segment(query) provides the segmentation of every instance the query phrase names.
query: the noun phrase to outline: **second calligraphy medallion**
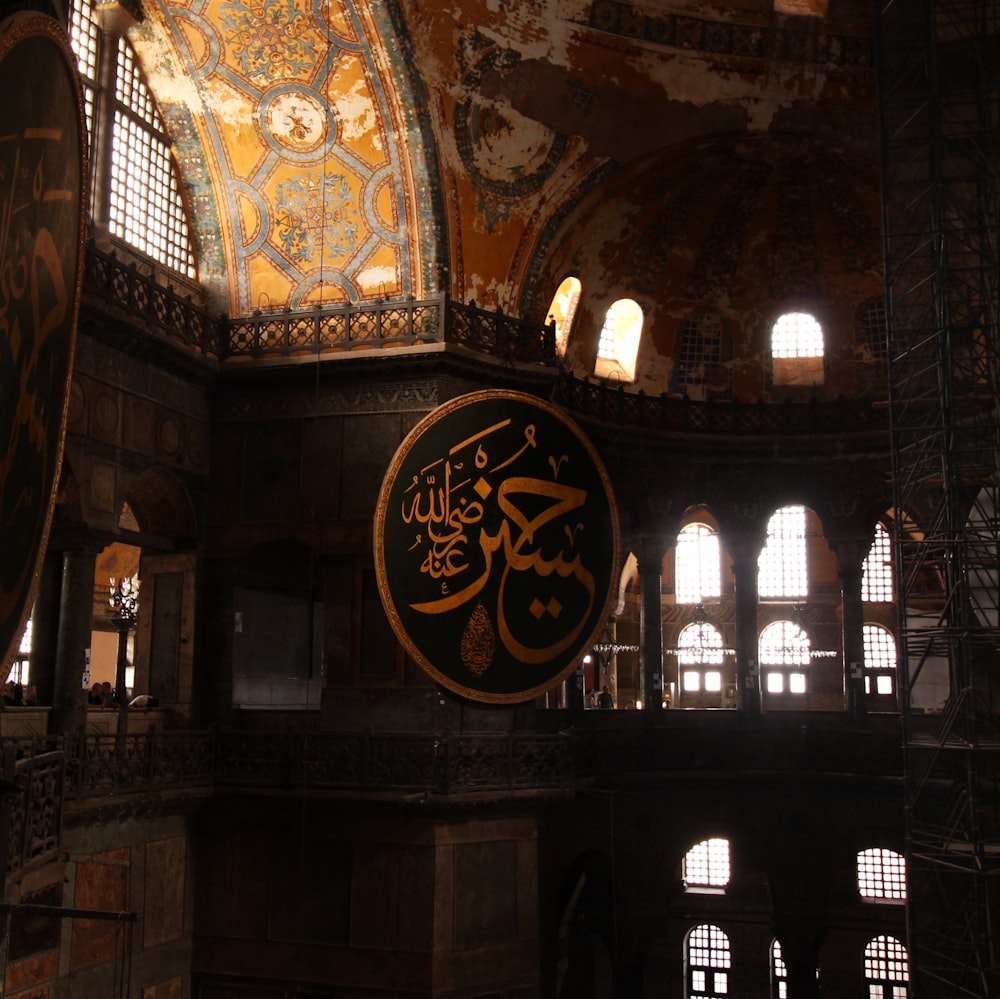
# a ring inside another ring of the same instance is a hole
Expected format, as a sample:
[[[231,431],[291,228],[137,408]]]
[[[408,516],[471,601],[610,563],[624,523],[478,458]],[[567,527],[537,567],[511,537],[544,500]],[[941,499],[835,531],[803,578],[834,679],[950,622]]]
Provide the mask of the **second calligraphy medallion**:
[[[473,700],[516,703],[537,696],[566,678],[602,629],[611,597],[618,556],[617,512],[608,476],[596,451],[577,425],[558,408],[524,393],[489,389],[456,398],[428,415],[400,445],[383,483],[376,515],[374,545],[381,598],[399,640],[422,668],[444,686]]]

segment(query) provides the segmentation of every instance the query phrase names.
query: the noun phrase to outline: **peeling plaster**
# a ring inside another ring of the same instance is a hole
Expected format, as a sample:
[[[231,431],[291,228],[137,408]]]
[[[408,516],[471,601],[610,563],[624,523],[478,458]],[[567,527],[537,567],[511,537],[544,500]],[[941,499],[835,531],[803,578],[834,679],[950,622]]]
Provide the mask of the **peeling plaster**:
[[[377,114],[369,95],[365,91],[364,81],[355,80],[349,90],[337,92],[333,97],[338,118],[344,137],[351,140],[367,137],[374,147],[382,151],[383,145],[377,127]]]

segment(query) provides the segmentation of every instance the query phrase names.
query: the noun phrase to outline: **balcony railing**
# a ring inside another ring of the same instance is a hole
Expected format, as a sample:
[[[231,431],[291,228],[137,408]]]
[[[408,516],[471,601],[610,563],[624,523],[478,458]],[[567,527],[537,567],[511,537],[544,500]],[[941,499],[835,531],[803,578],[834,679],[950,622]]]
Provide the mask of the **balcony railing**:
[[[569,787],[572,777],[570,743],[567,737],[547,735],[375,735],[360,733],[265,733],[227,732],[218,734],[215,783],[222,786],[299,787],[365,792],[396,791],[446,795],[485,791],[509,792]]]
[[[172,285],[162,283],[135,259],[121,259],[116,253],[100,249],[91,240],[87,248],[83,283],[84,299],[97,303],[112,314],[118,314],[127,322],[138,327],[145,333],[206,360],[217,359],[221,340],[221,319],[194,303],[191,298],[178,292]]]
[[[179,292],[138,259],[100,248],[92,241],[88,245],[84,283],[85,299],[129,321],[146,333],[209,361],[225,363],[245,358],[291,359],[311,355],[324,357],[365,349],[380,349],[440,343],[454,344],[510,362],[555,364],[555,324],[541,325],[502,312],[453,301],[443,295],[429,300],[381,301],[321,306],[306,310],[256,310],[249,316],[232,319],[213,315]]]
[[[664,395],[654,396],[576,377],[564,371],[554,387],[552,401],[595,420],[619,426],[630,426],[679,434],[758,435],[836,435],[869,431],[888,432],[888,407],[879,408],[869,399],[812,400],[807,402],[749,403],[710,400],[704,402]]]
[[[137,734],[93,734],[71,747],[58,737],[0,740],[8,765],[7,788],[8,808],[7,872],[12,873],[49,858],[58,850],[65,801],[81,802],[107,795],[140,794],[186,789],[194,793],[209,793],[212,788],[270,788],[350,791],[362,796],[389,793],[428,796],[461,795],[475,793],[559,792],[570,789],[573,777],[571,745],[568,736],[547,734],[463,735],[206,731],[153,731]]]
[[[321,307],[308,311],[254,312],[251,316],[227,322],[227,340],[220,354],[224,361],[242,358],[286,358],[441,343],[457,345],[511,362],[555,364],[554,326],[540,326],[521,318],[505,315],[502,310],[488,311],[473,304],[462,304],[443,297],[420,301],[380,302]]]

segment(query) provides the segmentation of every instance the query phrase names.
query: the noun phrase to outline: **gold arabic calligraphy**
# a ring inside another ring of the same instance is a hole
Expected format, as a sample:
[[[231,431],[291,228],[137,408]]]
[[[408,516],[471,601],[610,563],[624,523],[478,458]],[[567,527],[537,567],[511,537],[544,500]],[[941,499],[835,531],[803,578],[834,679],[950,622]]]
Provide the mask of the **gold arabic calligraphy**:
[[[60,400],[51,397],[59,387],[60,372],[51,338],[64,334],[71,307],[70,291],[53,231],[37,221],[40,214],[61,203],[74,204],[79,192],[50,186],[46,168],[63,154],[64,135],[59,129],[30,127],[13,134],[0,135],[0,339],[4,344],[0,382],[5,396],[0,413],[0,482],[7,484],[0,498],[0,530],[13,548],[37,543],[39,523],[45,512],[45,476],[54,474],[54,429],[59,426]],[[10,559],[0,577],[0,611],[10,612],[9,603],[22,593],[34,564],[30,558]]]
[[[577,518],[565,519],[586,505],[588,491],[556,481],[568,457],[548,458],[552,480],[529,475],[509,475],[494,486],[498,473],[512,466],[526,452],[538,448],[536,425],[529,423],[504,455],[491,464],[490,438],[511,427],[512,420],[506,418],[453,445],[448,454],[424,466],[405,489],[401,512],[403,523],[418,528],[409,551],[424,554],[419,573],[439,583],[441,597],[409,604],[414,611],[430,615],[442,614],[467,604],[481,595],[497,565],[502,564],[498,585],[496,627],[501,643],[514,658],[528,664],[545,664],[569,648],[587,623],[594,603],[595,581],[576,548],[584,527]],[[507,611],[508,586],[517,573],[531,573],[536,581],[550,577],[574,581],[583,588],[585,608],[556,639],[543,646],[533,644],[524,627],[513,624]],[[562,544],[552,558],[543,556],[541,534],[545,529],[549,538],[562,521]],[[492,533],[483,525],[487,501],[494,503],[504,517]],[[482,604],[476,604],[472,619],[478,632],[483,633]],[[493,438],[498,448],[510,437]],[[478,575],[466,580],[479,567]]]

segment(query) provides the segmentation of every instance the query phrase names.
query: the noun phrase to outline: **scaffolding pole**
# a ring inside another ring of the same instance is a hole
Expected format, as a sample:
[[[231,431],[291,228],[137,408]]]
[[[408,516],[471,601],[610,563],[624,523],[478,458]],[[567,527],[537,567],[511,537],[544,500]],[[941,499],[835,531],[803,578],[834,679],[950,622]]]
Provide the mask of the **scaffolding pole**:
[[[894,498],[902,736],[905,762],[906,854],[908,876],[907,945],[910,961],[910,998],[1000,997],[997,928],[1000,839],[998,707],[1000,703],[1000,348],[998,341],[1000,77],[1000,0],[876,0],[875,23]]]

